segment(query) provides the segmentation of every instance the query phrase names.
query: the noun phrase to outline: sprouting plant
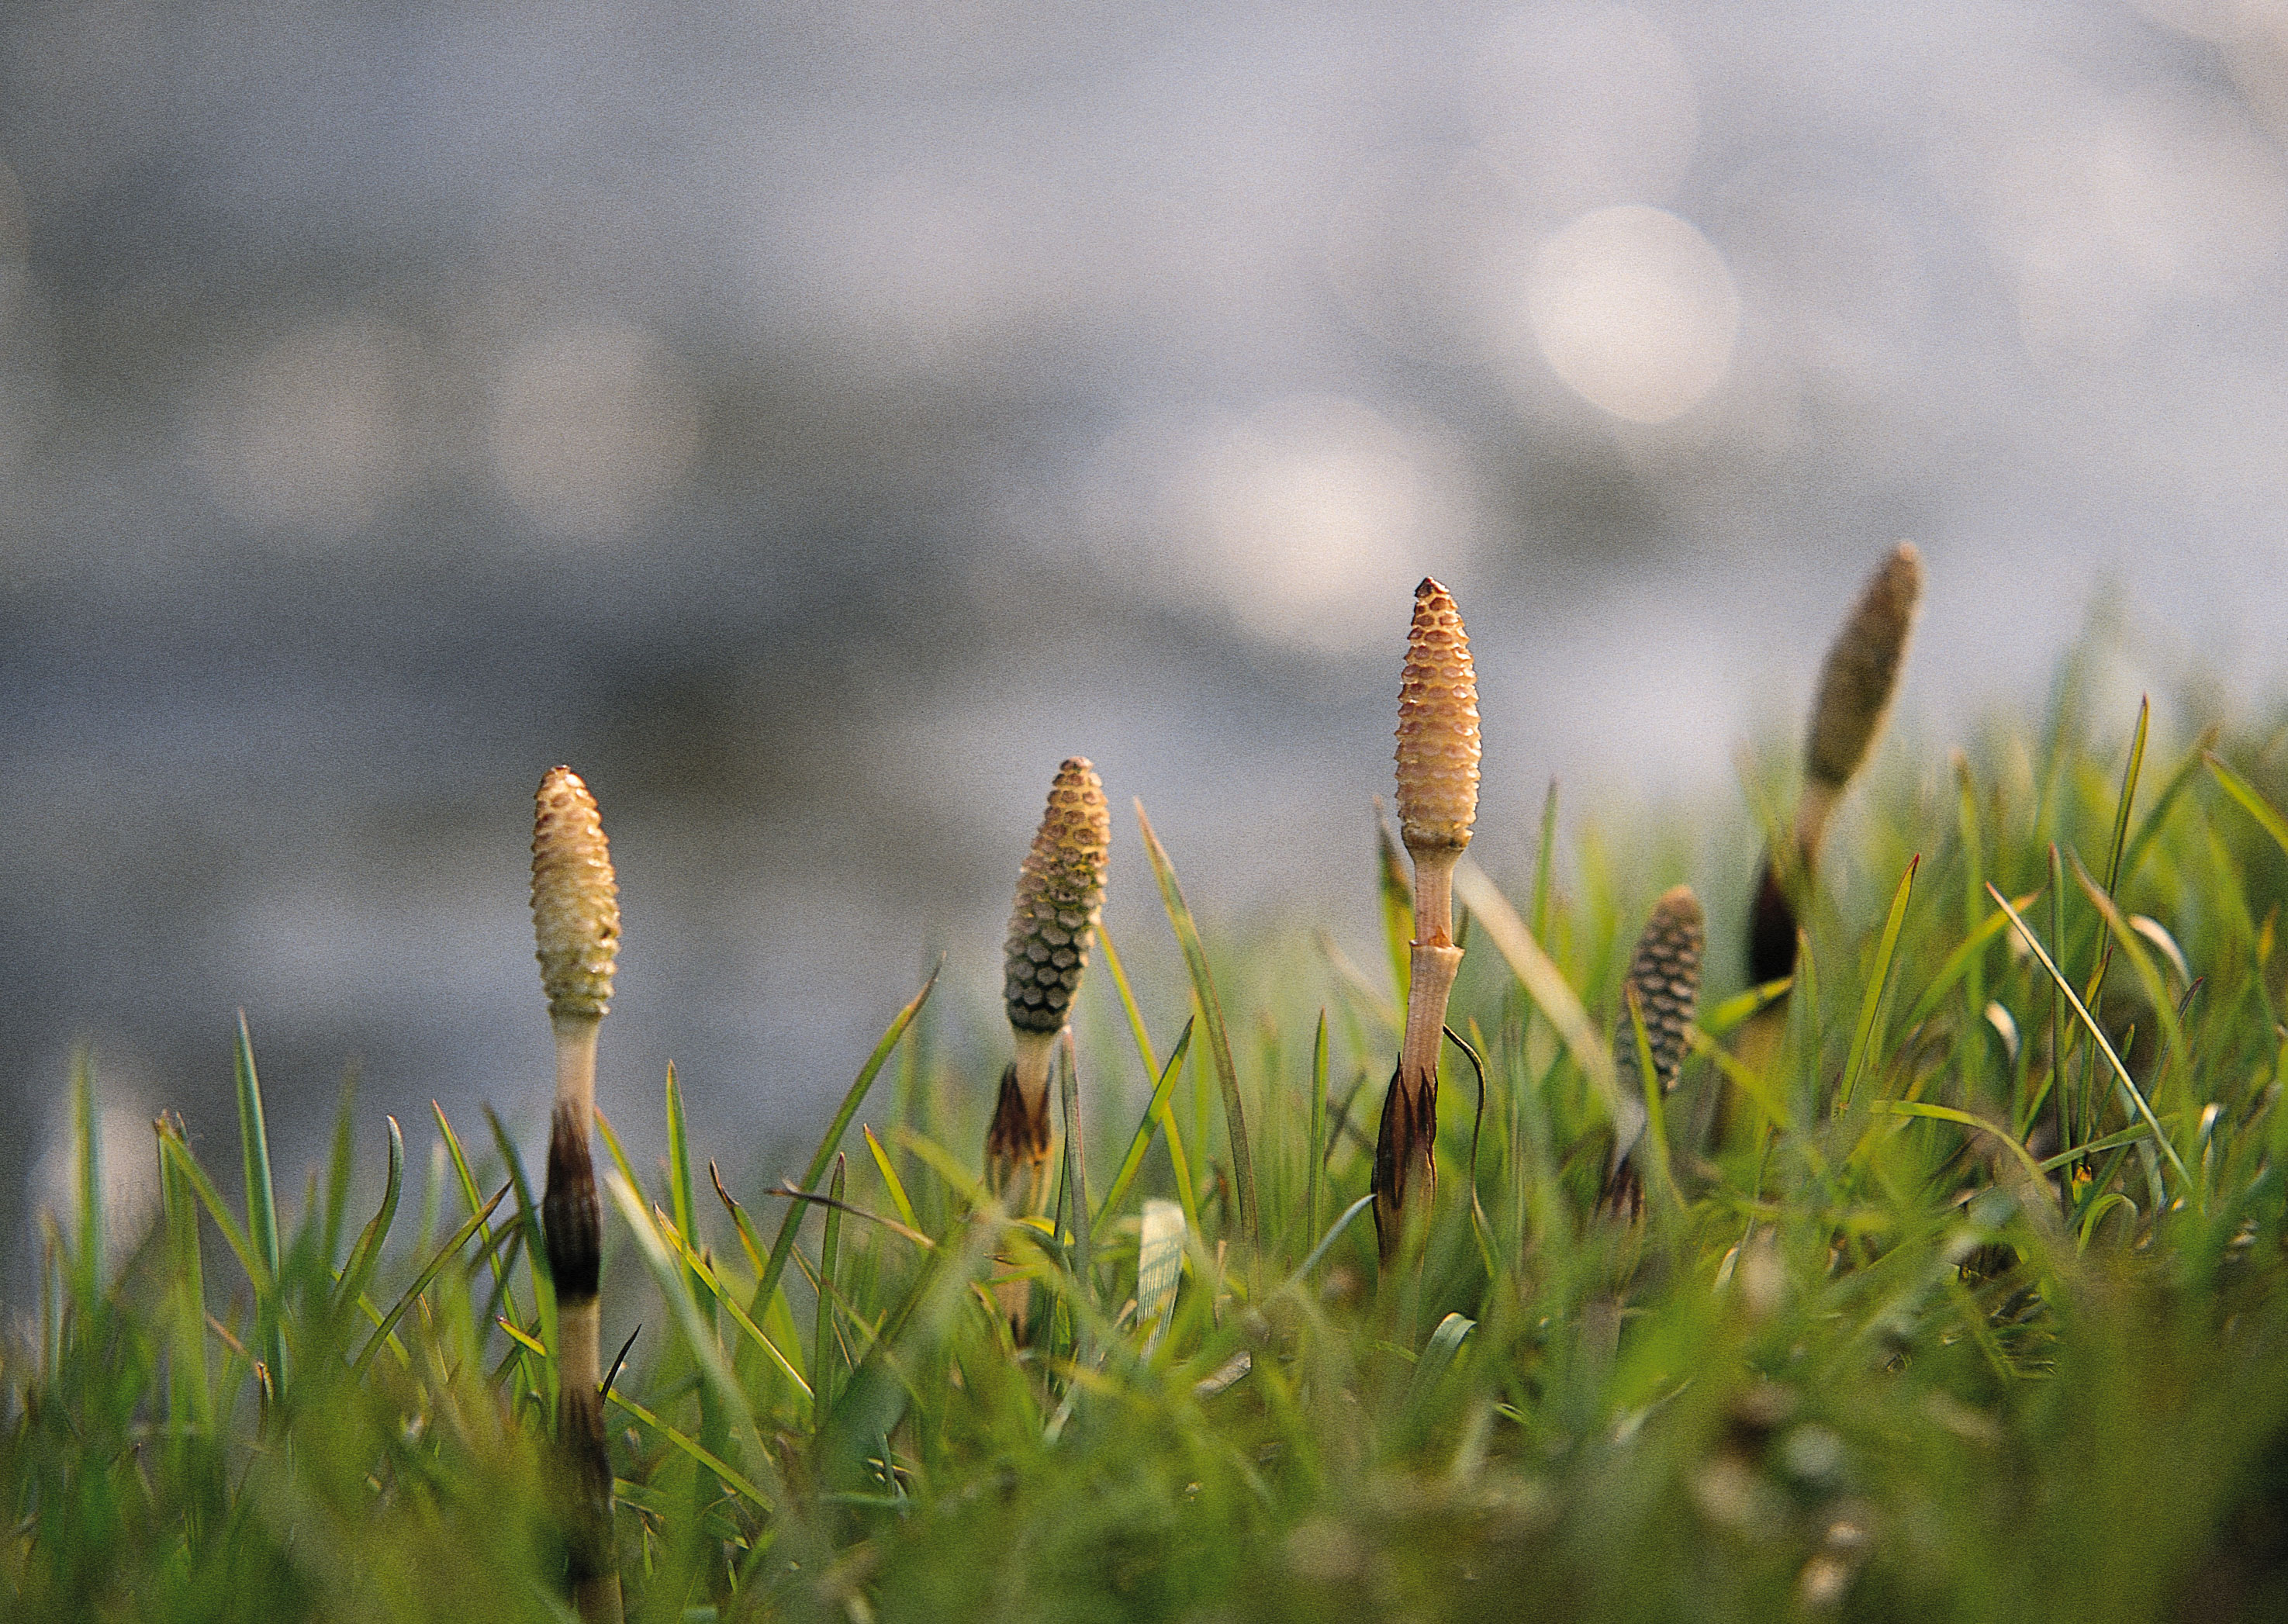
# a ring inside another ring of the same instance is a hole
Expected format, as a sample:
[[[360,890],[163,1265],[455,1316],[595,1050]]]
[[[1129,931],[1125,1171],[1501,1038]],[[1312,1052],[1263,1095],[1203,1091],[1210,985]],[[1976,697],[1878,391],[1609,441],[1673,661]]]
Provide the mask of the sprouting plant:
[[[620,925],[616,880],[597,804],[582,779],[566,765],[546,773],[536,794],[532,898],[537,953],[555,1040],[558,1073],[543,1209],[544,1240],[560,1313],[560,1430],[571,1488],[570,1578],[575,1601],[585,1624],[618,1624],[623,1608],[612,1539],[613,1477],[602,1416],[599,1293],[602,1215],[591,1155],[597,1045],[600,1022],[609,1008]]]
[[[1702,906],[1689,886],[1677,885],[1659,897],[1633,950],[1612,1042],[1616,1073],[1625,1081],[1617,1104],[1614,1144],[1598,1202],[1598,1209],[1633,1218],[1643,1213],[1644,1192],[1641,1161],[1652,1097],[1671,1095],[1679,1081],[1698,995],[1704,931]],[[1625,1085],[1630,1078],[1642,1085],[1633,1097]]]
[[[1088,759],[1076,757],[1062,761],[1049,793],[1044,817],[1020,871],[1005,949],[1005,1002],[1016,1053],[1004,1072],[986,1142],[987,1187],[1017,1211],[1037,1211],[1043,1196],[1051,1137],[1048,1087],[1051,1061],[1058,1034],[1066,1028],[1092,940],[1104,894],[1108,854],[1109,814],[1100,780]]]
[[[1402,837],[1414,865],[1414,935],[1410,945],[1409,995],[1401,1055],[1386,1097],[1375,1152],[1372,1184],[1375,1216],[1384,1264],[1393,1261],[1408,1223],[1428,1211],[1434,1186],[1437,1068],[1448,1000],[1463,956],[1452,938],[1451,893],[1453,868],[1470,840],[1476,808],[1481,750],[1474,669],[1461,615],[1450,592],[1433,578],[1418,584],[1402,680],[1396,753],[1397,802]]]

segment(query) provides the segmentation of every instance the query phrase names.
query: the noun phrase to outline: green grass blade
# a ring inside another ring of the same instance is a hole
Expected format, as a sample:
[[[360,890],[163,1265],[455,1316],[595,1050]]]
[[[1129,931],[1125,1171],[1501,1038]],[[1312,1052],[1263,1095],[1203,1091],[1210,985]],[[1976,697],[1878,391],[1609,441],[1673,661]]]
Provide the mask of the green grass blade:
[[[711,1327],[705,1324],[684,1282],[683,1248],[679,1243],[671,1249],[653,1210],[647,1208],[635,1186],[620,1174],[607,1175],[605,1184],[636,1242],[638,1249],[700,1370],[702,1379],[742,1435],[753,1432],[753,1417],[745,1395],[735,1382]]]
[[[179,1439],[194,1430],[203,1435],[211,1425],[213,1406],[205,1350],[205,1299],[198,1226],[198,1197],[170,1150],[170,1138],[180,1139],[177,1126],[163,1117],[156,1122],[162,1219],[165,1231],[171,1303],[169,1333],[168,1408],[171,1425]]]
[[[799,1187],[806,1192],[815,1188],[835,1154],[842,1137],[862,1105],[873,1081],[930,996],[944,964],[941,957],[917,994],[894,1018],[861,1069],[806,1169]],[[803,1216],[803,1204],[792,1202],[775,1240],[749,1310],[751,1317],[760,1320],[767,1310],[770,1295],[777,1288]]]
[[[2244,779],[2213,752],[2203,752],[2202,759],[2211,774],[2234,801],[2237,802],[2284,852],[2288,854],[2288,821]]]
[[[1625,983],[1623,989],[1625,1004],[1632,1030],[1646,1116],[1642,1138],[1656,1185],[1679,1213],[1685,1209],[1685,1200],[1673,1178],[1664,1121],[1665,1101],[1635,986]]]
[[[638,1402],[628,1398],[616,1383],[607,1396],[608,1400],[645,1426],[652,1430],[765,1513],[774,1510],[773,1501],[762,1490],[737,1470]]]
[[[919,1225],[914,1209],[889,1155],[866,1124],[861,1123],[861,1132],[902,1222],[909,1228],[918,1231]]]
[[[1904,1025],[1910,1028],[1930,1018],[1946,994],[1967,976],[1983,949],[2009,927],[2006,915],[1990,909],[1978,925],[1955,948],[1911,1007]],[[2017,907],[2022,910],[2030,906],[2037,893],[2027,893],[2017,899]]]
[[[696,1244],[695,1209],[687,1121],[674,1066],[671,1060],[666,1068],[665,1103],[670,1208],[679,1233]],[[695,1276],[691,1282],[693,1290],[699,1289]]]
[[[520,1232],[534,1285],[535,1308],[543,1363],[533,1372],[536,1387],[552,1406],[558,1382],[552,1351],[558,1346],[557,1319],[552,1279],[549,1271],[539,1206],[535,1201],[528,1175],[512,1139],[493,1109],[488,1105],[483,1110],[497,1148],[502,1157],[516,1201],[516,1224]]]
[[[2149,694],[2142,699],[2129,756],[2125,769],[2109,846],[2105,891],[2109,896],[2116,894],[2122,870],[2130,818],[2147,745],[2150,715]]]
[[[1169,1103],[1191,1043],[1196,1024],[1188,1018],[1165,1066],[1160,1073],[1152,1095],[1109,1188],[1096,1214],[1100,1226],[1116,1213],[1144,1162],[1156,1124],[1173,1125]],[[1192,1215],[1187,1210],[1187,1222]]]
[[[1550,926],[1550,914],[1554,899],[1553,879],[1559,803],[1559,781],[1553,776],[1546,791],[1539,830],[1531,907],[1533,937],[1537,940],[1546,940]]]
[[[1609,1121],[1621,1116],[1618,1077],[1608,1048],[1599,1037],[1578,995],[1493,882],[1466,857],[1455,867],[1454,890],[1483,927],[1531,1000],[1549,1019],[1596,1093]]]
[[[1186,963],[1198,1006],[1205,1020],[1208,1049],[1222,1093],[1242,1227],[1251,1245],[1260,1247],[1260,1217],[1251,1156],[1238,1082],[1221,1006],[1193,915],[1186,901],[1172,862],[1155,833],[1140,799],[1134,804],[1147,855],[1157,880],[1164,907]]]
[[[1380,796],[1374,799],[1377,846],[1377,890],[1386,948],[1394,978],[1396,1007],[1402,1009],[1409,999],[1410,981],[1410,944],[1413,934],[1413,894],[1407,863],[1399,843],[1389,824]]]
[[[2004,1129],[1964,1111],[1927,1102],[1896,1099],[1879,1099],[1869,1102],[1870,1112],[1943,1121],[1976,1130],[2001,1143],[2038,1183],[2046,1182],[2046,1164],[2037,1161],[2023,1144]]]
[[[1711,1039],[1723,1037],[1789,994],[1794,982],[1791,975],[1747,988],[1704,1011],[1704,1018],[1696,1023],[1699,1030]]]
[[[354,1113],[361,1072],[354,1061],[346,1066],[338,1095],[325,1190],[320,1256],[325,1267],[331,1270],[338,1251],[354,1167]]]
[[[2127,958],[2163,1031],[2165,1049],[2171,1063],[2189,1073],[2192,1063],[2189,1043],[2165,979],[2153,960],[2143,937],[2077,859],[2075,865],[2076,880],[2100,915],[2109,932],[2111,945],[2117,946]]]
[[[846,1158],[838,1153],[834,1159],[821,1245],[813,1359],[813,1431],[822,1430],[832,1405],[836,1351],[832,1318],[840,1235],[841,1208],[846,1185]]]
[[[373,1219],[362,1230],[343,1269],[335,1299],[336,1310],[357,1301],[369,1284],[401,1200],[403,1178],[404,1151],[401,1129],[394,1116],[386,1116],[388,1144],[386,1178],[383,1200]],[[544,1248],[532,1254],[537,1258],[544,1255]]]
[[[2053,984],[2065,998],[2149,1126],[2159,1147],[2175,1170],[2189,1199],[2198,1200],[2189,1170],[2150,1106],[2099,1026],[2024,920],[1990,883],[1989,895],[2010,915],[2014,927],[2051,978]]]
[[[1475,1327],[1475,1321],[1458,1312],[1450,1312],[1439,1322],[1418,1359],[1409,1387],[1407,1404],[1410,1410],[1418,1410],[1432,1397],[1450,1369],[1466,1339]]]
[[[1870,1064],[1880,1009],[1889,984],[1891,971],[1920,859],[1919,853],[1911,860],[1895,892],[1872,966],[1836,1103],[1838,1115],[1847,1110],[1863,1067]]]
[[[1325,1161],[1330,1056],[1326,1010],[1323,1005],[1318,1012],[1311,1066],[1311,1095],[1307,1145],[1307,1160],[1304,1234],[1317,1233]]]
[[[76,1217],[72,1278],[78,1311],[83,1318],[93,1315],[103,1295],[105,1247],[100,1121],[95,1097],[91,1051],[84,1042],[74,1048],[69,1064],[74,1176],[73,1190]]]
[[[2129,843],[2122,861],[2118,883],[2125,885],[2133,881],[2144,852],[2157,838],[2179,797],[2199,772],[2218,735],[2213,725],[2203,731],[2194,746],[2170,777]]]
[[[1309,1274],[1324,1257],[1342,1234],[1358,1216],[1372,1206],[1373,1197],[1370,1192],[1357,1199],[1338,1217],[1285,1283],[1285,1287],[1299,1289]]]
[[[282,1396],[285,1390],[283,1327],[276,1288],[280,1262],[279,1234],[263,1105],[245,1014],[241,1010],[233,1053],[247,1212],[247,1239],[263,1264],[267,1284],[256,1286],[258,1336],[274,1393]]]
[[[510,1187],[505,1182],[492,1198],[459,1226],[434,1253],[416,1279],[388,1311],[353,1363],[353,1370],[361,1376],[399,1319],[431,1283],[447,1262],[484,1228],[490,1215],[509,1192]]]
[[[161,1135],[162,1152],[174,1162],[240,1262],[250,1286],[258,1295],[274,1289],[274,1275],[266,1272],[261,1258],[236,1216],[231,1212],[211,1179],[179,1134],[171,1126]]]
[[[485,1201],[466,1153],[440,1102],[433,1098],[433,1112],[468,1212],[475,1213]],[[489,1257],[496,1292],[506,1299],[512,1318],[518,1316],[513,1297],[506,1295],[509,1284],[508,1264],[503,1257],[490,1250],[495,1239],[489,1224],[480,1226],[484,1252]]]
[[[1116,988],[1148,1079],[1156,1078],[1161,1071],[1145,1022],[1124,970],[1124,966],[1103,923],[1100,917],[1096,939]]]

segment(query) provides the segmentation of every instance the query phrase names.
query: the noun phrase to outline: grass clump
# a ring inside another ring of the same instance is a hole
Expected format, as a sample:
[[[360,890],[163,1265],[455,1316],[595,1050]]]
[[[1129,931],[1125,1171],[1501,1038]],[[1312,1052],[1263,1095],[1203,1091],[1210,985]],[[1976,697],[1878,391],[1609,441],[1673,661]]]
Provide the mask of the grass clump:
[[[1132,982],[1106,929],[1073,1023],[1039,1218],[1012,1217],[978,1172],[992,1077],[915,994],[863,1062],[798,1182],[734,1193],[687,1137],[674,1080],[663,1091],[668,1156],[639,1170],[600,1117],[603,1295],[646,1327],[604,1398],[616,1504],[608,1533],[632,1620],[1133,1619],[2260,1620],[2288,1612],[2288,1044],[2277,925],[2288,889],[2288,728],[2157,743],[2145,717],[2088,720],[2069,681],[2044,726],[1998,729],[1942,768],[1889,746],[1830,824],[1818,888],[1800,887],[1791,980],[1753,987],[1723,947],[1746,936],[1748,909],[1708,905],[1706,985],[1680,993],[1705,899],[1752,898],[1760,872],[1756,840],[1688,875],[1663,852],[1556,836],[1515,890],[1459,862],[1450,1030],[1418,1256],[1385,1273],[1372,1226],[1372,1104],[1402,1031],[1411,910],[1389,907],[1394,986],[1303,941],[1219,942],[1190,912],[1172,849],[1139,819],[1185,970],[1167,985]],[[291,1209],[272,1190],[252,1041],[241,1037],[242,1200],[227,1198],[171,1118],[158,1123],[159,1220],[120,1263],[106,1262],[91,1074],[77,1072],[78,1196],[46,1229],[43,1291],[0,1354],[0,1612],[26,1619],[566,1620],[583,1565],[556,1451],[564,1327],[524,1153],[501,1122],[468,1140],[439,1112],[428,1186],[409,1200],[401,1130],[341,1107],[338,1152]],[[358,1139],[372,1144],[381,1194],[361,1230],[349,1211]],[[1032,1282],[1030,1324],[1013,1327],[994,1285],[1013,1266]],[[1362,852],[1362,887],[1406,878]]]

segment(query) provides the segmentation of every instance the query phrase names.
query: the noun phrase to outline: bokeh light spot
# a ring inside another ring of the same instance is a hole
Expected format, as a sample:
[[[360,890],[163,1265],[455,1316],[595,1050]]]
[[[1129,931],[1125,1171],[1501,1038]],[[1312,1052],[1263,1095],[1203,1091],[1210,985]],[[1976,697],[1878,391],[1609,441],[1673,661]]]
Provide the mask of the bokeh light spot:
[[[1541,353],[1561,380],[1582,397],[1617,417],[1648,425],[1665,422],[1690,410],[1716,389],[1728,369],[1739,323],[1740,300],[1727,261],[1696,228],[1667,211],[1641,206],[1621,206],[1594,211],[1572,222],[1543,246],[1529,276],[1527,300],[1531,329]]]
[[[1164,508],[1180,540],[1193,593],[1211,597],[1253,633],[1278,642],[1341,652],[1387,632],[1388,603],[1400,600],[1421,574],[1453,571],[1470,543],[1470,505],[1451,452],[1435,432],[1402,428],[1357,400],[1309,394],[1275,402],[1230,425],[1180,462],[1165,488]]]
[[[409,339],[387,328],[347,321],[317,324],[288,333],[244,363],[226,368],[211,381],[192,423],[195,455],[219,503],[247,520],[330,533],[354,529],[370,521],[406,471],[408,444],[402,402]]]
[[[644,330],[617,323],[600,322],[556,330],[517,347],[499,376],[493,396],[490,444],[498,474],[520,508],[544,529],[572,536],[598,537],[621,534],[659,511],[681,480],[698,443],[702,416],[697,393],[658,342]]]

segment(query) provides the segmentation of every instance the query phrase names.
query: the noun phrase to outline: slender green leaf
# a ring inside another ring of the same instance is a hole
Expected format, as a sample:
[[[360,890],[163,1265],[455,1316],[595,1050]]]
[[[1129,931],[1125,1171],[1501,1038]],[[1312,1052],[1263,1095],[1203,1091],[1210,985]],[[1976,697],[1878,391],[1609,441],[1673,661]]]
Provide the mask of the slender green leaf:
[[[944,964],[941,958],[930,972],[918,992],[896,1015],[854,1079],[798,1185],[806,1191],[816,1188],[851,1121],[855,1118],[875,1079],[929,998]],[[801,1203],[791,1204],[775,1238],[751,1303],[750,1317],[762,1318],[777,1287],[803,1216]]]
[[[262,1261],[266,1282],[256,1284],[257,1326],[262,1357],[274,1393],[283,1395],[285,1386],[283,1325],[275,1287],[280,1264],[279,1236],[263,1104],[244,1010],[239,1010],[234,1060],[247,1211],[247,1239]]]
[[[1211,975],[1204,947],[1171,860],[1153,830],[1140,799],[1134,804],[1146,851],[1159,886],[1164,907],[1189,973],[1195,995],[1205,1022],[1209,1052],[1222,1093],[1242,1227],[1251,1244],[1260,1246],[1260,1217],[1251,1157],[1235,1069],[1219,1000]]]
[[[1116,1212],[1142,1165],[1153,1137],[1156,1125],[1172,1128],[1172,1115],[1169,1103],[1188,1051],[1195,1027],[1188,1018],[1162,1073],[1097,1216],[1100,1226]],[[1180,1191],[1188,1199],[1188,1181],[1179,1178]]]
[[[2013,925],[2071,1007],[2153,1133],[2155,1140],[2175,1170],[2189,1199],[2197,1199],[2189,1170],[2145,1098],[2111,1045],[2031,930],[2010,903],[1990,883],[1989,895],[2010,915]]]
[[[377,1329],[354,1361],[353,1368],[361,1374],[369,1367],[376,1353],[409,1306],[425,1292],[446,1263],[466,1245],[470,1239],[484,1230],[490,1214],[507,1195],[510,1187],[505,1182],[486,1204],[472,1216],[438,1248],[410,1285],[383,1318]]]
[[[1580,998],[1492,881],[1466,857],[1455,867],[1454,891],[1481,923],[1532,1001],[1549,1019],[1598,1096],[1609,1120],[1621,1116],[1619,1082],[1609,1052],[1590,1021]]]
[[[1839,1114],[1847,1109],[1864,1066],[1880,1063],[1875,1041],[1878,1021],[1920,859],[1919,853],[1911,860],[1895,892],[1863,998],[1862,1008],[1837,1098],[1836,1110]]]

